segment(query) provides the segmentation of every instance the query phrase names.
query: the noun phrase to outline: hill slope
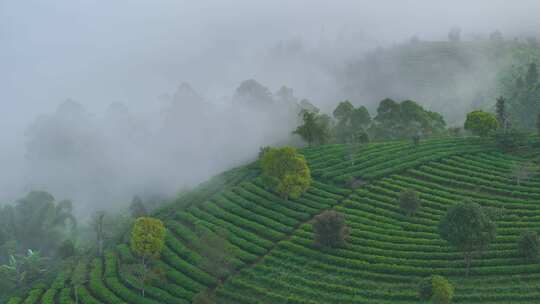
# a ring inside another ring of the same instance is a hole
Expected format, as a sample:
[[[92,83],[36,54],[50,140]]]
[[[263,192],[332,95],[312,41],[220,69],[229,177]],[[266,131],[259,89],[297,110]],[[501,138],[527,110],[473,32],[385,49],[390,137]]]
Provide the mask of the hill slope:
[[[50,286],[37,285],[24,299],[12,299],[9,303],[74,303],[73,280],[78,276],[86,279],[86,283],[77,288],[82,303],[189,303],[198,292],[208,289],[214,290],[219,303],[417,303],[417,283],[420,278],[433,274],[443,274],[456,286],[455,303],[530,303],[540,301],[540,264],[517,257],[516,241],[523,229],[540,227],[540,177],[517,185],[509,176],[513,164],[528,159],[498,152],[490,142],[472,138],[464,139],[442,139],[426,141],[415,147],[407,142],[374,143],[357,152],[351,161],[346,145],[328,145],[303,150],[314,175],[313,185],[300,199],[284,201],[264,188],[254,169],[247,167],[225,172],[156,214],[166,222],[168,230],[165,249],[158,264],[165,270],[164,279],[146,290],[146,298],[141,298],[136,280],[119,270],[133,260],[127,244],[120,244],[102,259],[90,257],[80,258],[58,275]],[[481,257],[473,261],[470,277],[465,277],[465,266],[462,255],[439,238],[437,231],[437,223],[448,207],[466,198],[470,198],[482,205],[502,208],[503,214],[498,221],[498,238]],[[322,250],[313,245],[313,234],[309,220],[327,208],[343,212],[351,229],[349,244],[344,249]],[[221,235],[224,229],[231,248],[230,264],[234,269],[230,275],[218,277],[214,270],[203,265],[204,250],[198,235]],[[396,202],[400,189],[415,188],[424,202],[422,208],[415,217],[405,217]],[[343,185],[352,178],[363,185],[353,190]]]

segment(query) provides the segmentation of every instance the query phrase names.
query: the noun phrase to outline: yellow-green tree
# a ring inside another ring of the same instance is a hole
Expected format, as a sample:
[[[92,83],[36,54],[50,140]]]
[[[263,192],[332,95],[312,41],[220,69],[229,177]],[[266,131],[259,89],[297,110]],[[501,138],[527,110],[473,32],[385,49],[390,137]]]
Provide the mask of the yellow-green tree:
[[[468,113],[464,127],[464,129],[470,131],[474,134],[483,137],[489,135],[493,131],[494,131],[499,127],[499,123],[494,115],[490,113],[478,110]]]
[[[282,198],[286,200],[290,197],[294,198],[298,198],[301,194],[305,192],[310,185],[311,181],[310,171],[304,157],[291,147],[283,147],[281,148],[271,148],[263,154],[261,161],[262,175],[266,185],[278,193]]]
[[[140,217],[135,222],[132,230],[130,243],[131,249],[140,259],[140,264],[134,272],[136,276],[141,284],[141,293],[144,298],[144,287],[152,272],[149,264],[155,259],[159,258],[161,252],[164,246],[164,242],[166,230],[161,220],[149,217]]]

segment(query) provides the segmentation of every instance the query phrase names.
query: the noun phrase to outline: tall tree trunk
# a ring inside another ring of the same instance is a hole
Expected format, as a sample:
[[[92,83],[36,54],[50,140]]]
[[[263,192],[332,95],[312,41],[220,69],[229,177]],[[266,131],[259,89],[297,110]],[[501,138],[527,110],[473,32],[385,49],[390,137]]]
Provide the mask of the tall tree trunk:
[[[98,256],[103,256],[103,239],[101,235],[99,236],[98,237]]]
[[[144,299],[145,295],[145,286],[147,274],[146,261],[144,255],[142,258],[142,266],[143,270],[141,284],[141,290],[142,296]]]

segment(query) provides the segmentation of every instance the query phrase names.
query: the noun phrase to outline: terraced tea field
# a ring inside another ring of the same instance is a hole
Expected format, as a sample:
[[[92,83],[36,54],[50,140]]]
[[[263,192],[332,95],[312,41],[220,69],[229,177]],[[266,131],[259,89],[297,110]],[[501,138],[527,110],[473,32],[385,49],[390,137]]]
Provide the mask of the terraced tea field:
[[[315,180],[309,190],[299,199],[285,201],[267,190],[251,168],[242,168],[230,171],[210,181],[156,213],[167,225],[166,246],[158,263],[164,271],[162,281],[146,288],[146,297],[140,297],[138,281],[120,269],[134,260],[127,244],[120,244],[103,258],[83,257],[66,266],[50,285],[37,285],[24,299],[14,298],[8,303],[75,303],[75,289],[80,301],[85,304],[102,303],[189,303],[197,293],[209,289],[215,291],[218,303],[418,303],[417,285],[420,278],[434,274],[445,275],[455,287],[454,303],[540,303],[540,263],[518,257],[516,246],[517,239],[523,229],[540,229],[540,177],[536,176],[518,185],[510,173],[514,164],[527,161],[525,157],[500,153],[490,142],[471,138],[429,140],[415,147],[408,142],[373,143],[361,149],[349,158],[349,148],[344,145],[328,145],[303,150]],[[438,236],[437,222],[450,206],[465,199],[471,199],[483,206],[496,207],[502,214],[497,221],[497,239],[481,256],[473,261],[469,276],[465,276],[465,265],[462,254],[449,246]],[[339,249],[321,249],[313,244],[312,218],[326,209],[334,209],[345,214],[351,233],[346,247]],[[229,261],[233,270],[228,276],[219,277],[202,264],[204,251],[199,242],[199,235],[221,235],[224,230],[231,248]],[[419,212],[413,217],[405,216],[398,206],[397,198],[401,190],[410,188],[417,190],[423,203]],[[345,185],[351,179],[361,181],[361,186],[352,190]]]

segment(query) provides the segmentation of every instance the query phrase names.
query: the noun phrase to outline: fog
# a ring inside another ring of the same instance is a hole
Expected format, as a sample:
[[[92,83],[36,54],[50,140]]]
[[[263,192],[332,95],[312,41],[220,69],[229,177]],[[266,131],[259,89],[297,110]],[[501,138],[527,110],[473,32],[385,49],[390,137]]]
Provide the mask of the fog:
[[[540,1],[506,1],[319,1],[309,0],[239,1],[124,0],[110,1],[83,0],[27,1],[0,0],[0,188],[0,202],[10,202],[32,189],[47,190],[60,199],[72,198],[78,214],[127,203],[133,195],[146,193],[172,195],[226,169],[253,160],[261,146],[288,143],[295,140],[290,134],[296,123],[294,102],[306,98],[327,112],[341,99],[350,99],[355,105],[366,104],[372,112],[381,97],[414,98],[458,122],[461,114],[479,103],[474,97],[477,87],[490,85],[497,67],[485,59],[471,70],[465,68],[456,72],[457,77],[450,90],[459,92],[460,100],[431,98],[445,83],[417,96],[414,83],[387,82],[376,77],[366,82],[366,75],[371,73],[369,56],[378,48],[391,49],[415,36],[424,41],[446,40],[449,28],[460,27],[464,41],[499,30],[508,38],[535,35],[540,23],[536,12],[540,11]],[[252,78],[270,91],[269,103],[257,100],[263,93],[245,97],[236,90],[242,82]],[[275,94],[283,85],[292,88],[294,96]],[[390,59],[385,62],[382,74],[394,68]]]

